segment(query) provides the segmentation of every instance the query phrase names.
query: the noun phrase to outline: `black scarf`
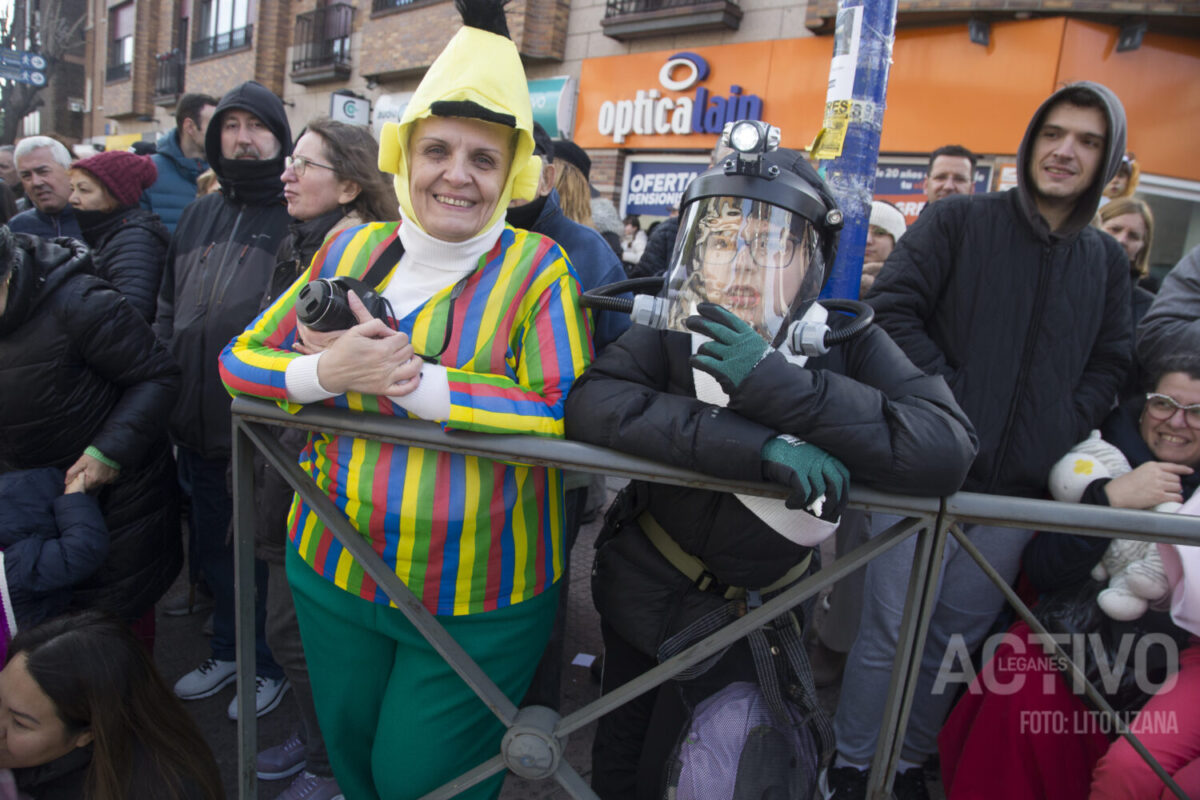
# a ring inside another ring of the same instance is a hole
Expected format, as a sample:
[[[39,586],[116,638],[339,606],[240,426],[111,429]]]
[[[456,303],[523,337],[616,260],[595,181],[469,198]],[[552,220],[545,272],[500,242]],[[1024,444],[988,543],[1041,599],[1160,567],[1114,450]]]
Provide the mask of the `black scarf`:
[[[283,202],[283,184],[281,178],[284,166],[284,155],[280,155],[268,160],[229,159],[222,156],[217,170],[224,195],[231,201],[254,206],[265,206],[277,202]]]
[[[122,207],[112,211],[92,211],[76,209],[74,213],[88,245],[96,249],[99,241],[114,228],[119,226],[121,220],[131,208],[129,207]]]
[[[548,195],[538,198],[524,205],[509,208],[506,213],[506,222],[514,227],[532,231],[534,225],[540,216],[548,199]]]

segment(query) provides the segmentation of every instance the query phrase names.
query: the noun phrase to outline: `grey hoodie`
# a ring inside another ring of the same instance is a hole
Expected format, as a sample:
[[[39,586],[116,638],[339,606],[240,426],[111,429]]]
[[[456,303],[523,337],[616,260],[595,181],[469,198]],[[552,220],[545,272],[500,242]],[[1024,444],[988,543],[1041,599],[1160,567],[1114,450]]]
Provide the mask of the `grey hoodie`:
[[[1027,128],[1018,151],[1017,161],[1019,166],[1018,185],[1021,209],[1039,237],[1047,241],[1053,238],[1066,238],[1074,235],[1091,223],[1098,209],[1104,186],[1115,176],[1126,148],[1126,118],[1122,103],[1112,91],[1100,84],[1088,81],[1081,81],[1066,85],[1047,98],[1036,111]],[[1107,121],[1106,158],[1097,177],[1078,201],[1073,212],[1060,230],[1052,232],[1047,222],[1038,210],[1029,171],[1034,140],[1049,110],[1074,93],[1083,91],[1094,95],[1102,104]]]

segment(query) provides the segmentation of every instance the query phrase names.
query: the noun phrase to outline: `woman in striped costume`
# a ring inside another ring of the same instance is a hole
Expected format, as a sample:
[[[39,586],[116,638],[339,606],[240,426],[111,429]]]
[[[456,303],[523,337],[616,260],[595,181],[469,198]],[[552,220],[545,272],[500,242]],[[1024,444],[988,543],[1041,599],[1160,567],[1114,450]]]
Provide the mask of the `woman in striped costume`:
[[[566,391],[590,362],[590,322],[578,305],[579,285],[566,257],[552,240],[504,225],[504,214],[511,198],[532,198],[541,166],[533,150],[531,105],[517,50],[502,31],[489,33],[467,20],[425,76],[400,122],[384,128],[379,166],[395,175],[402,220],[352,228],[323,245],[307,273],[223,351],[221,373],[231,393],[268,398],[293,411],[312,401],[368,413],[433,419],[452,429],[562,437]],[[313,434],[300,463],[421,601],[515,703],[522,697],[550,632],[563,562],[562,478],[559,471],[328,434]],[[293,590],[319,718],[336,777],[347,798],[419,797],[497,753],[503,726],[430,647],[298,497],[289,514],[288,580]],[[398,241],[404,252],[376,288],[392,305],[396,330],[369,316],[355,298],[359,324],[340,334],[317,334],[297,324],[294,302],[305,282],[320,277],[363,277],[376,262],[396,252]],[[502,775],[461,796],[482,798],[498,796]]]

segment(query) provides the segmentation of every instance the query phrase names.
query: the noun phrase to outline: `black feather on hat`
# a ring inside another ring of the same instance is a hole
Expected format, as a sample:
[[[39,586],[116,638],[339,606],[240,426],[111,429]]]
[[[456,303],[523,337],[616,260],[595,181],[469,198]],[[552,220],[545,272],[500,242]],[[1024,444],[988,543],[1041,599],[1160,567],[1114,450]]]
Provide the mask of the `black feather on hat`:
[[[455,6],[461,17],[465,26],[472,27],[496,34],[511,39],[504,10],[509,0],[455,0]]]

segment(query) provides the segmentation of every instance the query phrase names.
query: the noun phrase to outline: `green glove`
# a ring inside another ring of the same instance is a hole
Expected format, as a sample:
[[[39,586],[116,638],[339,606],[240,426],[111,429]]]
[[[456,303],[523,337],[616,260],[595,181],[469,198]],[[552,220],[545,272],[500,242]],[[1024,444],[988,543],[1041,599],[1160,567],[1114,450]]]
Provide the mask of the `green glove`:
[[[826,503],[821,517],[830,518],[836,517],[828,512],[833,508],[839,513],[845,504],[850,475],[842,462],[819,447],[786,434],[777,436],[766,443],[762,451],[764,476],[770,480],[791,488],[792,492],[786,501],[786,507],[793,509],[806,508],[822,495],[826,495]]]
[[[712,375],[726,393],[732,395],[768,351],[767,341],[747,323],[723,307],[709,303],[702,303],[697,306],[699,314],[688,317],[684,324],[691,330],[709,337],[713,340],[702,345],[690,361],[692,366]]]

